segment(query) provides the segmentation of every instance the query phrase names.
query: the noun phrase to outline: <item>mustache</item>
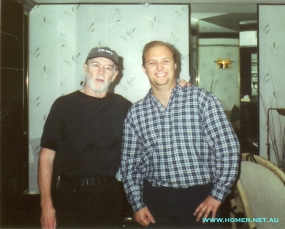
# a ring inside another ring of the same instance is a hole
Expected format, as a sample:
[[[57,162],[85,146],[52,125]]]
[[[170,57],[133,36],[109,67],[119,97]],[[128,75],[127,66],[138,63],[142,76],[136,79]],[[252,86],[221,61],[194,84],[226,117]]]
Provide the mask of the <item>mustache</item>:
[[[105,82],[105,78],[103,77],[95,77],[95,80],[99,79],[100,80],[104,80]]]
[[[89,73],[85,73],[85,76],[86,80],[90,79],[94,79],[94,80],[98,79],[103,80],[105,81],[105,77],[102,75],[97,75],[92,77]]]

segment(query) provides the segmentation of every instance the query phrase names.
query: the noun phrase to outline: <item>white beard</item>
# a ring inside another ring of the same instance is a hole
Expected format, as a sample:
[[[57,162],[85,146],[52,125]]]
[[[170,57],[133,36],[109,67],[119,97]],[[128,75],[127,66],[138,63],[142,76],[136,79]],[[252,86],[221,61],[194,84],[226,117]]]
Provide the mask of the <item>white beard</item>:
[[[100,87],[96,84],[95,80],[91,78],[87,73],[86,75],[86,83],[90,90],[91,90],[96,94],[97,94],[107,91],[109,86],[110,85],[112,81],[111,80],[109,81],[104,80],[103,86],[102,84]]]

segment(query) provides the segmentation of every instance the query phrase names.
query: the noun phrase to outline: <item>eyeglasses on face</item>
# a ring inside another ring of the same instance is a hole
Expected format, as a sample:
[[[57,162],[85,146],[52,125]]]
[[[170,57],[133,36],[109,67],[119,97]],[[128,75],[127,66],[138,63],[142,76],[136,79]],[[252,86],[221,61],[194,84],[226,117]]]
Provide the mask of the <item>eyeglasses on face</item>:
[[[100,68],[103,68],[103,71],[106,73],[110,74],[116,70],[113,66],[109,65],[100,65],[97,63],[94,62],[92,63],[87,64],[92,70],[99,71]]]

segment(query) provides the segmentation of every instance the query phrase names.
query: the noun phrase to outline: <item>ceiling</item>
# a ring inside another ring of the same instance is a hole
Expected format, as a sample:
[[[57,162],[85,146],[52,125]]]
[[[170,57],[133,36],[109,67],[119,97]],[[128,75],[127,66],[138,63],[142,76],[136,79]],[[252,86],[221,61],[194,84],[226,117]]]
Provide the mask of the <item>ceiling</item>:
[[[199,19],[209,23],[208,28],[204,28],[204,32],[209,31],[207,32],[213,32],[211,26],[212,24],[214,28],[218,27],[222,27],[234,31],[239,32],[239,25],[241,22],[246,23],[252,23],[253,21],[257,21],[257,4],[191,4],[191,27],[196,29],[196,23]]]

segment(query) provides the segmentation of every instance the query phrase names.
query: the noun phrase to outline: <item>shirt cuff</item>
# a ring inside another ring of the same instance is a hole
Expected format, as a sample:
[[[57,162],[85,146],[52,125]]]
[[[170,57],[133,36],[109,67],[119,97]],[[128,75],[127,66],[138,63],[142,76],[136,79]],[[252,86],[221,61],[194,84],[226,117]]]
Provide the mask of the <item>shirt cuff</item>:
[[[131,204],[134,214],[135,213],[141,209],[145,207],[146,207],[146,206],[143,201],[133,201]]]
[[[214,199],[219,201],[222,202],[223,202],[226,197],[230,192],[229,190],[216,185],[214,185],[211,191],[211,192],[210,196],[214,198]]]

